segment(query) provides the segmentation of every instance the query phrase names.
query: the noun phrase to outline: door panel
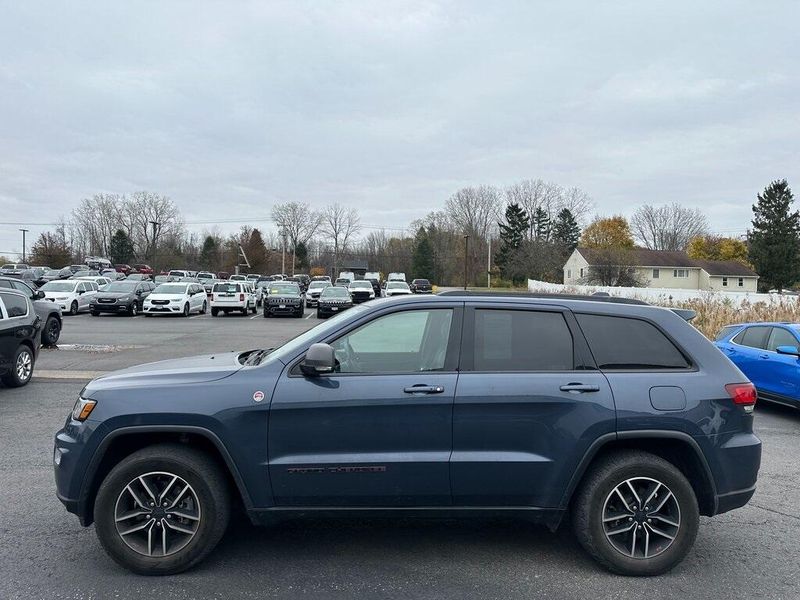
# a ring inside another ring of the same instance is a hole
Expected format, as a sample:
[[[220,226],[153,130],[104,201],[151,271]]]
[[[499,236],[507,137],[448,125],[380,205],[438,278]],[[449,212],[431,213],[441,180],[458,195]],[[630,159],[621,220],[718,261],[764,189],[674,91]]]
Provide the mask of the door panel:
[[[793,398],[800,398],[800,390],[798,386],[800,375],[800,363],[797,356],[780,354],[775,350],[779,346],[800,346],[799,342],[790,330],[779,327],[773,327],[769,337],[766,350],[762,352],[764,364],[761,370],[764,375],[761,379],[759,388],[764,391]]]
[[[270,474],[276,505],[359,506],[434,506],[450,504],[449,460],[452,444],[452,410],[457,374],[420,373],[409,375],[347,375],[310,378],[283,375],[274,393],[269,420],[269,448]],[[443,392],[434,394],[410,394],[403,390],[416,384],[442,388]]]

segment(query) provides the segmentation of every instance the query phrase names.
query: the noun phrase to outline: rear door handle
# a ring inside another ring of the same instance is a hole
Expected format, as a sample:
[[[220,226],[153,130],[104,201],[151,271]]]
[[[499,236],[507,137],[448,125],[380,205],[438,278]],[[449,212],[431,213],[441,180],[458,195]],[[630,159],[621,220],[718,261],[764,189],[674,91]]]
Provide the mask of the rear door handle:
[[[599,392],[600,388],[598,385],[588,384],[574,383],[571,383],[563,385],[558,388],[562,391],[575,393],[594,392]]]
[[[441,386],[430,386],[422,384],[412,386],[403,388],[405,393],[414,394],[438,394],[444,392],[444,388]]]
[[[769,354],[764,353],[759,355],[759,358],[763,359],[767,359],[769,358]]]

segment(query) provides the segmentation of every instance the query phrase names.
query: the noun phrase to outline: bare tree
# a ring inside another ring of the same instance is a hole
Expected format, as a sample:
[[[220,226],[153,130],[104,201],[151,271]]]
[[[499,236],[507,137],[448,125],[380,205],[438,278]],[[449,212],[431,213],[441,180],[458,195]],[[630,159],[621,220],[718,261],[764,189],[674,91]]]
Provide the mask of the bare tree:
[[[491,186],[482,186],[478,187],[469,187],[460,189],[447,200],[445,209],[448,217],[455,226],[462,231],[464,235],[468,235],[474,238],[485,240],[489,232],[499,217],[500,203],[500,195],[497,189]]]
[[[128,199],[125,214],[127,215],[130,234],[139,257],[150,257],[162,239],[173,241],[182,238],[185,233],[184,225],[179,210],[169,197],[146,191],[134,192]],[[153,222],[158,224],[153,228]]]
[[[322,219],[321,228],[322,232],[329,236],[333,244],[333,263],[334,273],[338,273],[340,255],[347,251],[348,245],[353,237],[361,228],[358,212],[353,207],[347,208],[336,203],[325,208],[322,214]]]
[[[692,209],[684,207],[677,203],[658,207],[647,205],[643,205],[633,213],[630,221],[633,234],[645,247],[655,250],[680,251],[685,251],[691,239],[698,236],[706,234],[708,230],[707,220],[699,209]]]
[[[565,208],[569,210],[580,226],[584,225],[594,209],[594,203],[590,196],[583,190],[577,187],[571,187],[563,190],[557,204],[557,212]],[[550,214],[551,220],[555,217]]]
[[[527,179],[505,188],[506,204],[519,204],[531,218],[540,209],[544,210],[548,217],[552,220],[560,208],[559,204],[562,194],[562,188],[556,184],[546,182],[540,179]],[[533,220],[528,233],[528,239],[533,239],[535,236]]]
[[[274,205],[271,212],[273,220],[279,229],[279,233],[283,239],[289,241],[289,246],[292,250],[292,271],[294,274],[295,256],[295,250],[299,244],[306,244],[322,224],[322,217],[320,213],[312,210],[308,203],[296,202],[288,202]]]

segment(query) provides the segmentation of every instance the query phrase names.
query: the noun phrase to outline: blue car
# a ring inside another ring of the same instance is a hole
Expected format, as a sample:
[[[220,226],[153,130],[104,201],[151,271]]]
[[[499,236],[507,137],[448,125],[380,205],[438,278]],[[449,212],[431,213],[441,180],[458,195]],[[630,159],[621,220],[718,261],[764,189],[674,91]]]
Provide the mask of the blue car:
[[[724,327],[715,339],[715,344],[750,380],[755,386],[760,398],[800,408],[800,324],[780,322],[770,323],[761,322],[732,325]]]

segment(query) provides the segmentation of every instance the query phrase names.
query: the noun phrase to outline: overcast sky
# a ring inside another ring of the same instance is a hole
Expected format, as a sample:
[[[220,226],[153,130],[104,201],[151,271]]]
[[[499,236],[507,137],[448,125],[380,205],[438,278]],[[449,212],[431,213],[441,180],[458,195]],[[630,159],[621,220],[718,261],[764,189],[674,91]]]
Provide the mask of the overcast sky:
[[[495,2],[199,2],[39,2],[0,1],[0,221],[47,223],[69,213],[81,199],[99,192],[127,193],[143,189],[170,195],[190,223],[220,218],[263,226],[275,201],[302,200],[320,206],[336,201],[357,207],[366,225],[400,227],[438,207],[459,187],[476,184],[505,185],[524,178],[541,178],[588,191],[599,214],[629,213],[642,203],[678,202],[703,208],[714,231],[739,234],[748,226],[755,195],[774,178],[787,178],[800,196],[800,33],[800,3],[763,1]],[[22,248],[17,224],[0,226],[0,254]],[[44,227],[28,226],[34,238]]]

